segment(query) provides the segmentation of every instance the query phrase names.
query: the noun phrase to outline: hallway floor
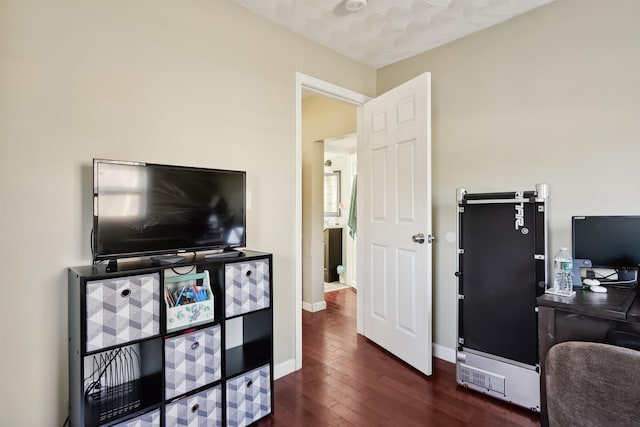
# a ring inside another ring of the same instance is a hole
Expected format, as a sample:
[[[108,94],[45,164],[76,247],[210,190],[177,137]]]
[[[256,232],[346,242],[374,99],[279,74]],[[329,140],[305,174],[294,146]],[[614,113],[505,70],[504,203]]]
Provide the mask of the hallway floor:
[[[324,292],[331,292],[346,289],[350,289],[353,288],[349,285],[344,283],[338,282],[332,282],[330,283],[324,282]]]

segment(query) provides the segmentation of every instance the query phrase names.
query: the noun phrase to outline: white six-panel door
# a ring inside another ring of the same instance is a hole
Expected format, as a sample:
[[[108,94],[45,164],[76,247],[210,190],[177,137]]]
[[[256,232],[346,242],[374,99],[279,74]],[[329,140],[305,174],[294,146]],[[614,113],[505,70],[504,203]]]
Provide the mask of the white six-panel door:
[[[359,238],[363,239],[361,256],[363,277],[359,279],[359,292],[364,292],[363,332],[365,336],[427,375],[432,374],[432,291],[431,230],[430,73],[425,73],[364,104],[364,139],[358,149],[358,184],[362,208],[358,224]]]

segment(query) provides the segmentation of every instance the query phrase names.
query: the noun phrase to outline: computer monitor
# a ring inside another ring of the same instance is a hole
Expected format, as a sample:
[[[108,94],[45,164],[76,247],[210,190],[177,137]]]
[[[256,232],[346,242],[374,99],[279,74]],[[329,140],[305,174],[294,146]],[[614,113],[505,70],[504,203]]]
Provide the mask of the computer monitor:
[[[633,280],[635,276],[633,270],[637,270],[640,263],[640,216],[573,216],[572,221],[572,240],[573,258],[590,260],[592,267],[612,269],[618,271],[618,280]]]

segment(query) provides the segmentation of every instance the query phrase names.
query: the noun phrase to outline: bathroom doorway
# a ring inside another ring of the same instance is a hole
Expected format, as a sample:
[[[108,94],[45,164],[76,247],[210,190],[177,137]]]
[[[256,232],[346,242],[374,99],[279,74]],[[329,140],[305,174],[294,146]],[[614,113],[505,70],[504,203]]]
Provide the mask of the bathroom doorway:
[[[323,268],[324,292],[331,292],[343,289],[357,289],[356,264],[356,241],[357,237],[356,220],[357,212],[356,208],[357,146],[357,135],[354,133],[324,140],[324,156],[323,221],[324,264]]]

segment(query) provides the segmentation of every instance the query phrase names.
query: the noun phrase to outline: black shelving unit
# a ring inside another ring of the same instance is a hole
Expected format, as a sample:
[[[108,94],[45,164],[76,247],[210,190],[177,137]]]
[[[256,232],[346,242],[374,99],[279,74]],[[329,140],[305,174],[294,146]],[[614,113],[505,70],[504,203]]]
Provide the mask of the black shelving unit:
[[[185,423],[240,427],[249,425],[273,412],[273,352],[272,255],[246,250],[242,257],[214,258],[196,257],[192,262],[173,266],[154,266],[148,261],[120,265],[118,271],[108,272],[102,264],[69,268],[69,401],[71,426],[170,426]],[[232,340],[240,345],[225,349],[227,321],[242,322],[242,336]],[[188,294],[195,284],[193,296],[174,306],[175,295],[169,296],[171,290]]]

